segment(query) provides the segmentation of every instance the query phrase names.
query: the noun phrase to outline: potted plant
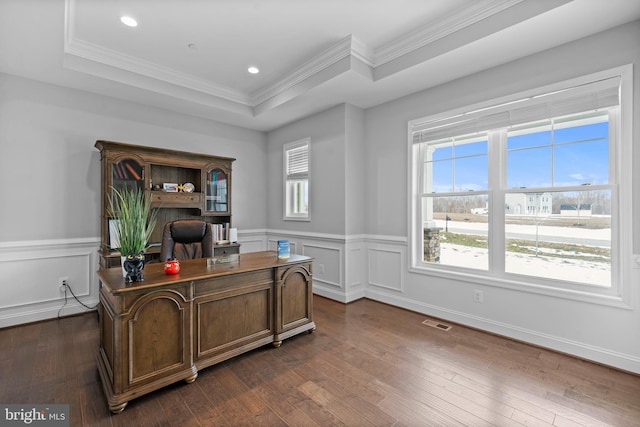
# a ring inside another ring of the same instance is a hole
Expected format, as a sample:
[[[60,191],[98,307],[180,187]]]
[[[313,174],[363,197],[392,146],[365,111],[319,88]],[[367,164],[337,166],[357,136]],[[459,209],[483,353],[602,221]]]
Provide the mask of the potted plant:
[[[118,190],[112,187],[113,196],[110,198],[109,215],[117,220],[115,224],[115,232],[119,242],[119,248],[122,260],[123,273],[127,282],[139,281],[143,280],[142,270],[144,266],[144,253],[147,249],[150,236],[155,227],[158,211],[151,208],[151,199],[145,195],[145,191],[138,189],[128,189]]]

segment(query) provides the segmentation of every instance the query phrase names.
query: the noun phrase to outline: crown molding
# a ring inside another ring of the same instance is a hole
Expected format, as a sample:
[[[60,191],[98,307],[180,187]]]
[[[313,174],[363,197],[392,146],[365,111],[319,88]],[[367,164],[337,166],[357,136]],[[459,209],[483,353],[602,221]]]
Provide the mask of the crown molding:
[[[352,35],[348,35],[324,51],[317,55],[294,70],[290,74],[271,85],[251,94],[252,102],[254,106],[259,105],[291,89],[295,86],[303,82],[329,68],[333,65],[346,58],[353,56],[360,58],[366,63],[371,64],[372,60],[371,50],[363,43],[359,41]]]
[[[373,68],[375,65],[375,53],[373,49],[363,42],[356,38],[352,36],[351,39],[351,56],[359,60],[368,66]]]
[[[65,0],[64,39],[64,54],[122,70],[166,83],[175,85],[201,93],[243,105],[252,107],[251,100],[248,95],[194,76],[179,72],[167,67],[163,67],[151,62],[127,55],[117,51],[82,40],[75,35],[75,29],[76,11],[75,6],[76,0]],[[79,69],[78,71],[88,72],[88,70]]]
[[[136,79],[145,78],[145,84],[148,89],[186,100],[202,103],[202,96],[209,97],[208,103],[218,104],[222,102],[235,104],[238,109],[248,109],[255,117],[290,100],[340,74],[351,71],[357,71],[355,67],[365,65],[375,72],[375,69],[443,39],[523,2],[525,0],[479,0],[435,22],[429,22],[375,49],[351,35],[345,37],[271,84],[251,93],[245,93],[166,67],[85,41],[75,36],[75,0],[65,0],[65,25],[64,54],[74,58],[79,58],[86,61],[74,61],[75,70],[126,83],[136,84]],[[395,67],[384,75],[398,73],[411,65],[406,64]],[[367,75],[359,74],[375,82],[374,73]],[[105,68],[96,74],[96,67]],[[570,0],[559,0],[560,4]],[[343,61],[347,59],[354,59],[357,61]],[[128,72],[119,74],[118,70]]]
[[[77,38],[71,38],[65,41],[64,53],[97,63],[116,68],[156,80],[175,85],[251,107],[251,100],[248,95],[181,72],[165,67],[100,46],[85,41]]]
[[[411,31],[375,50],[373,66],[379,66],[396,59],[435,42],[522,2],[523,0],[484,0],[477,1],[453,14],[449,15],[435,23],[428,23]]]

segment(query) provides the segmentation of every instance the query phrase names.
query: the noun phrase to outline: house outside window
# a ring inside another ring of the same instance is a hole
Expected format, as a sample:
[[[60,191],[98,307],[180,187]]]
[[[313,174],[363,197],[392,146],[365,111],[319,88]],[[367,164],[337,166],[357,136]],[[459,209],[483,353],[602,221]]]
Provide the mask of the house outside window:
[[[310,169],[310,138],[301,140],[286,144],[283,146],[284,164],[284,220],[310,220],[309,199]]]
[[[632,221],[624,207],[630,203],[632,182],[621,178],[631,176],[631,163],[627,160],[631,147],[631,106],[629,101],[621,102],[620,94],[629,91],[630,67],[621,68],[551,86],[484,105],[409,122],[411,205],[410,243],[412,271],[449,277],[457,275],[489,284],[623,306],[628,305],[631,248],[628,236]],[[432,256],[434,245],[438,245],[436,257]]]

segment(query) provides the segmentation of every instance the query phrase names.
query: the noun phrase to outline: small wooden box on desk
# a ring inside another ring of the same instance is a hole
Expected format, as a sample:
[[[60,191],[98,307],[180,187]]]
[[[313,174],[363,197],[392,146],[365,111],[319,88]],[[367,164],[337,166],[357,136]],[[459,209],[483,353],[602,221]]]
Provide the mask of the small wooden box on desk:
[[[100,346],[97,358],[98,369],[109,408],[114,413],[122,412],[130,400],[180,380],[194,382],[199,370],[267,344],[279,347],[284,339],[303,332],[314,330],[312,299],[312,258],[293,254],[288,260],[279,260],[275,251],[240,254],[237,262],[213,264],[204,259],[182,261],[179,275],[165,275],[162,263],[145,266],[143,282],[125,283],[120,268],[101,269],[98,273],[100,284]]]

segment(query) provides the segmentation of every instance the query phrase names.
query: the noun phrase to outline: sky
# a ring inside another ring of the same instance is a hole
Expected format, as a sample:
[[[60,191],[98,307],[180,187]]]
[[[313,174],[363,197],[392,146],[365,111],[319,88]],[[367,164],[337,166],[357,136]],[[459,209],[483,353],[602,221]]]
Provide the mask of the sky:
[[[553,131],[543,128],[539,131],[534,129],[526,133],[519,132],[509,136],[507,142],[507,188],[561,186],[608,184],[609,167],[608,122],[600,122],[560,128]],[[439,146],[433,153],[433,192],[450,192],[455,178],[455,191],[479,191],[488,188],[488,144],[486,140],[450,146]],[[453,152],[456,158],[452,159]]]

